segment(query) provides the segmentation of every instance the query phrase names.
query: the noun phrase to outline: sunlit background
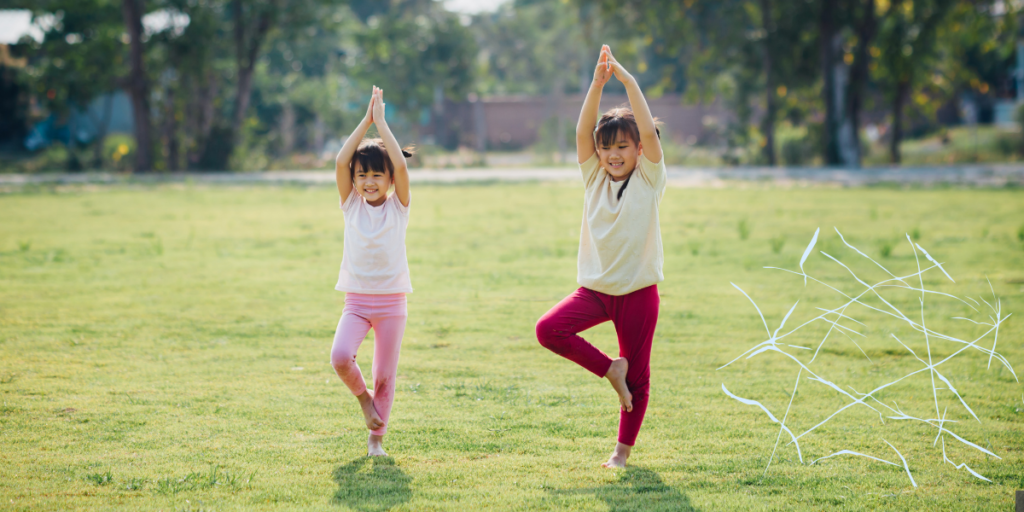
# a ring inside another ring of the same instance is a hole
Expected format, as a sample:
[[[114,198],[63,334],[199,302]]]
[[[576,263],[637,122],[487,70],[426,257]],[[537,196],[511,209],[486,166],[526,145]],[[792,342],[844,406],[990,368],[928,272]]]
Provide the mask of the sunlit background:
[[[843,0],[839,1],[719,0],[589,2],[580,0],[433,0],[349,1],[308,0],[245,2],[238,0],[7,0],[0,9],[0,172],[108,170],[133,171],[324,169],[364,111],[372,84],[385,88],[389,120],[402,141],[422,148],[414,167],[523,167],[570,165],[575,122],[601,43],[610,44],[617,57],[639,80],[665,135],[668,164],[679,166],[927,166],[1020,160],[1024,151],[1017,110],[1020,81],[1020,0]],[[604,108],[626,102],[624,91],[614,80],[605,90]]]

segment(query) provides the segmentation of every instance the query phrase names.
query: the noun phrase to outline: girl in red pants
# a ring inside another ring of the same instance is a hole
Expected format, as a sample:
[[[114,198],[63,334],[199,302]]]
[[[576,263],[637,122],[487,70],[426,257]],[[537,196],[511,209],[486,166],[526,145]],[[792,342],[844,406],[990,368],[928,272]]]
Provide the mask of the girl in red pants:
[[[621,407],[617,445],[604,467],[624,467],[637,437],[648,404],[651,348],[658,315],[659,299],[656,283],[663,280],[663,254],[659,223],[659,205],[666,185],[666,170],[655,121],[636,81],[613,57],[606,44],[603,49],[577,125],[577,154],[585,186],[584,209],[578,260],[578,283],[582,286],[550,310],[537,322],[536,333],[541,345],[585,368],[599,377],[607,378],[618,394]],[[619,342],[619,358],[613,359],[576,334],[610,319],[614,324]],[[603,86],[613,75],[624,84],[632,108],[615,108],[597,119]]]

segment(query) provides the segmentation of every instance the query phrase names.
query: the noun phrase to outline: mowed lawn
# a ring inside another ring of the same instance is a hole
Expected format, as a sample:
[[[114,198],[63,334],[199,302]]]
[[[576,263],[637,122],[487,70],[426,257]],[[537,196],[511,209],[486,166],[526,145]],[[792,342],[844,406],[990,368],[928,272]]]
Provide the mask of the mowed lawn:
[[[879,394],[880,399],[920,418],[935,418],[933,399],[946,412],[946,427],[1002,458],[989,457],[946,435],[935,445],[937,428],[920,422],[883,419],[865,406],[854,406],[801,439],[802,464],[786,433],[765,476],[780,427],[758,408],[728,398],[721,388],[761,402],[781,419],[789,403],[798,367],[775,352],[716,369],[768,336],[756,311],[731,282],[751,294],[773,330],[799,298],[786,330],[844,302],[837,292],[765,266],[795,268],[816,227],[822,236],[804,268],[848,294],[864,288],[819,251],[827,251],[873,284],[888,275],[844,246],[833,228],[899,276],[918,269],[905,235],[909,233],[957,279],[953,285],[936,270],[925,274],[926,287],[979,300],[978,311],[936,294],[925,299],[928,327],[970,340],[985,329],[952,316],[990,322],[988,277],[1008,320],[1000,327],[998,350],[1024,374],[1024,191],[1014,190],[777,189],[668,189],[661,207],[666,277],[652,359],[652,397],[643,430],[626,471],[600,469],[615,441],[618,402],[609,384],[537,345],[534,321],[574,288],[582,198],[579,184],[560,184],[414,186],[407,251],[414,284],[385,459],[364,458],[366,430],[356,402],[329,366],[329,349],[344,297],[333,289],[343,251],[343,219],[332,187],[206,187],[183,185],[33,191],[0,196],[0,510],[718,510],[775,509],[1010,510],[1015,489],[1024,489],[1024,388],[1002,364],[970,349],[941,368],[980,420],[976,422],[942,382],[934,396],[927,372]],[[961,346],[923,336],[906,325],[850,308],[862,337],[832,334],[813,365],[822,376],[862,393],[923,366],[892,339],[894,333],[920,356],[947,357]],[[851,400],[803,374],[786,424],[799,435]],[[849,455],[808,463],[843,449],[900,462],[885,440],[900,450],[919,487],[913,487],[904,469]],[[815,348],[829,326],[818,323],[785,342]],[[586,335],[602,349],[615,353],[614,331],[604,324]],[[988,484],[943,461],[942,441],[950,458],[993,480]],[[920,319],[919,294],[899,297],[903,310]],[[359,362],[368,376],[373,340],[360,349]],[[785,348],[806,363],[810,351]]]

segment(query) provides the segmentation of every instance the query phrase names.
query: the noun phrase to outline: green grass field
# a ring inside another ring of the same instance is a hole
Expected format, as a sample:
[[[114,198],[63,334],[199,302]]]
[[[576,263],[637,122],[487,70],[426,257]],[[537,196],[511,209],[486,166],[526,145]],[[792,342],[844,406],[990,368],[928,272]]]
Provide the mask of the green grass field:
[[[816,226],[823,229],[817,248],[836,256],[868,279],[880,280],[885,274],[844,247],[832,227],[896,273],[911,274],[917,265],[903,234],[912,233],[956,278],[955,286],[933,271],[924,278],[930,289],[991,300],[986,275],[1010,318],[1001,328],[999,350],[1024,373],[1024,193],[1018,190],[776,189],[708,190],[668,189],[662,207],[666,279],[652,361],[652,397],[644,428],[626,471],[600,469],[615,441],[617,399],[607,383],[537,345],[533,331],[535,319],[574,289],[582,191],[574,184],[415,186],[408,249],[414,287],[387,447],[392,458],[363,458],[366,432],[357,404],[328,364],[332,334],[343,307],[343,294],[333,290],[342,251],[343,221],[333,188],[156,186],[28,191],[0,196],[0,510],[720,510],[773,509],[1011,510],[1014,490],[1024,488],[1024,386],[978,351],[968,351],[943,369],[982,422],[975,422],[947,390],[937,393],[955,432],[1002,457],[999,461],[945,437],[947,454],[994,481],[987,484],[944,462],[934,426],[886,420],[864,407],[851,408],[800,441],[805,463],[800,465],[794,446],[782,442],[766,477],[761,478],[780,429],[762,411],[726,397],[720,387],[763,403],[779,416],[786,410],[797,367],[772,353],[715,370],[766,337],[757,312],[729,283],[737,283],[759,303],[772,330],[798,298],[802,302],[786,325],[795,325],[841,303],[837,294],[766,266],[795,268]],[[856,313],[867,325],[859,349],[843,336],[831,336],[814,367],[862,392],[921,366],[889,338],[892,332],[922,355],[925,339],[905,326]],[[821,384],[803,379],[786,423],[798,433],[849,401]],[[983,329],[950,317],[988,318],[953,301],[928,297],[927,325],[968,338]],[[881,397],[923,417],[934,417],[931,383],[924,377],[886,391]],[[850,293],[859,289],[847,273],[816,251],[804,266],[812,274]],[[912,487],[904,469],[848,455],[806,464],[843,448],[896,460],[882,438],[900,448],[919,487]],[[603,324],[586,336],[606,351],[616,350],[612,326]],[[932,339],[935,357],[948,356],[958,347]],[[365,374],[372,357],[370,339],[359,352]],[[790,343],[813,346],[822,328]],[[918,296],[898,299],[913,313]]]

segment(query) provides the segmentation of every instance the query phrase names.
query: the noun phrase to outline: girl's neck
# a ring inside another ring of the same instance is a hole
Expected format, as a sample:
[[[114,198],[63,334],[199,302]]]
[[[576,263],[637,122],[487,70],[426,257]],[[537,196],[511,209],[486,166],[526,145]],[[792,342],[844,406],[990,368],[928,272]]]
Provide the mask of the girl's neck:
[[[388,196],[386,195],[385,195],[375,201],[370,201],[365,199],[365,197],[364,196],[364,201],[366,201],[369,206],[374,207],[379,207],[383,205],[386,201]]]

